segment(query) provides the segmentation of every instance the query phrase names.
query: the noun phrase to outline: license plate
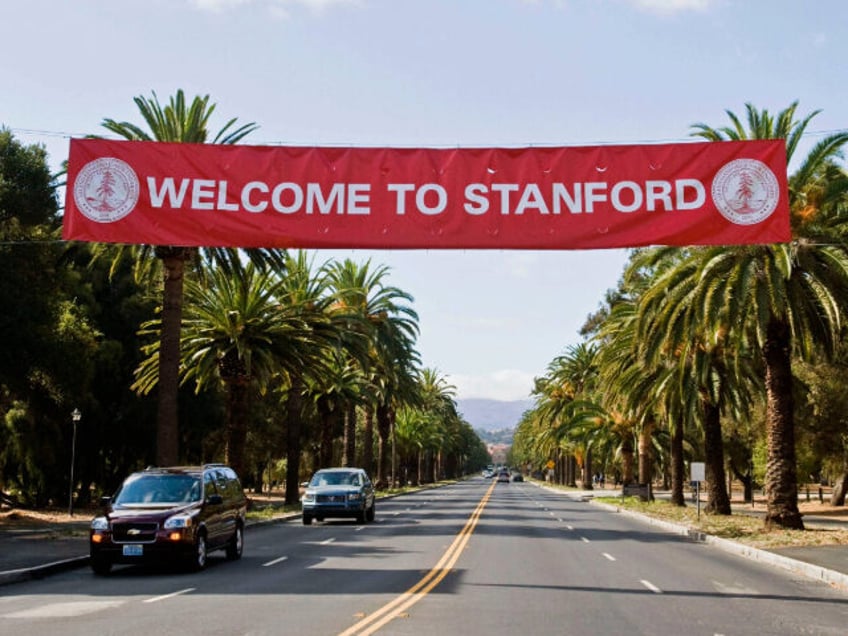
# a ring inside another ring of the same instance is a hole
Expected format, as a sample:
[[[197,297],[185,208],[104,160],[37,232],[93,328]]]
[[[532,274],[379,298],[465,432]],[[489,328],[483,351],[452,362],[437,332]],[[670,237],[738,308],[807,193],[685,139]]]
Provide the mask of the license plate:
[[[143,556],[143,546],[135,544],[123,545],[123,556]]]

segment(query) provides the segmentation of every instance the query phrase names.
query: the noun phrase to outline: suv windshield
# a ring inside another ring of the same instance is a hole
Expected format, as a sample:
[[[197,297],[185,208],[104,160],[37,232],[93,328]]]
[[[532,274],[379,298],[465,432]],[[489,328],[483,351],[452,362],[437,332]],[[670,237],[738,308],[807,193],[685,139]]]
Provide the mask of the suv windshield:
[[[201,500],[201,486],[200,479],[196,476],[181,474],[143,474],[128,478],[114,498],[114,504],[133,504],[166,503],[171,504],[197,502]]]
[[[309,486],[344,485],[361,485],[356,472],[325,472],[327,473],[318,472],[313,477]]]

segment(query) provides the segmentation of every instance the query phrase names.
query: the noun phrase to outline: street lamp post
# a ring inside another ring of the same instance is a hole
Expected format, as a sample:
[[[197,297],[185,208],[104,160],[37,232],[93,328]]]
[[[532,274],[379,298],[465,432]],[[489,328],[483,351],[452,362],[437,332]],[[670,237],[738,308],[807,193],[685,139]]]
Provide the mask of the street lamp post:
[[[69,516],[73,517],[73,499],[74,479],[75,449],[77,425],[81,418],[81,411],[76,407],[71,414],[73,424],[72,445],[72,449],[70,469],[69,494],[69,506],[68,508]]]

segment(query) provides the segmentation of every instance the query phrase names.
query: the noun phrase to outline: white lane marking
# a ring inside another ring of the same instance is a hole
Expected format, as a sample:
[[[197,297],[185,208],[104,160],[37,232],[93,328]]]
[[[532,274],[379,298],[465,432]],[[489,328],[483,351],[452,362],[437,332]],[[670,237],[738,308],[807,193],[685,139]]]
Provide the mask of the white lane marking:
[[[560,522],[563,522],[563,519],[562,518],[558,518],[556,519]]]
[[[269,567],[285,561],[289,558],[286,556],[282,556],[278,558],[270,561],[263,564],[262,563],[263,567]]]
[[[555,517],[555,513],[551,511],[549,511],[549,515],[553,517],[554,515]]]
[[[76,617],[117,607],[123,604],[124,600],[106,600],[102,601],[88,601],[53,603],[33,608],[10,613],[2,615],[3,618],[53,618]]]
[[[366,527],[364,526],[357,526],[356,530],[354,531],[358,532],[364,529]]]
[[[602,553],[603,556],[610,561],[616,561],[615,557],[614,557],[608,553]]]
[[[589,543],[590,541],[589,539],[585,537],[581,537],[581,540],[586,543]]]
[[[566,527],[568,530],[573,531],[574,529],[575,528],[571,525],[568,525],[567,523]]]
[[[400,511],[395,511],[393,514],[393,516],[398,516],[400,513]]]
[[[662,594],[662,590],[661,590],[650,582],[646,580],[640,580],[640,583],[655,594]]]
[[[327,545],[333,543],[335,540],[334,536],[329,538],[323,541],[319,542],[319,545]]]
[[[196,588],[188,588],[181,590],[168,594],[150,598],[142,602],[146,603],[151,603],[169,599],[174,597],[192,592],[196,590]]]

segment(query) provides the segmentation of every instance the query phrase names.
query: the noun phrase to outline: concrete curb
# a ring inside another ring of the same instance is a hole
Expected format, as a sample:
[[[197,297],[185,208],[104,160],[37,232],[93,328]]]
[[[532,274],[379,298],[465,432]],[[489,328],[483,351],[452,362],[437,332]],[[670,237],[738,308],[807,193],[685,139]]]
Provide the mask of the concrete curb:
[[[43,578],[52,574],[81,567],[88,565],[89,559],[88,555],[54,562],[38,566],[0,572],[0,586],[14,583]]]

